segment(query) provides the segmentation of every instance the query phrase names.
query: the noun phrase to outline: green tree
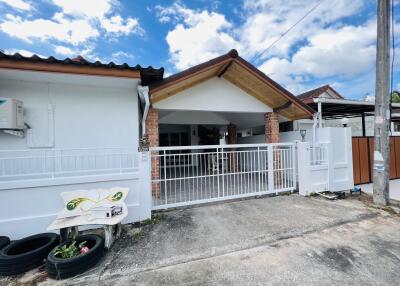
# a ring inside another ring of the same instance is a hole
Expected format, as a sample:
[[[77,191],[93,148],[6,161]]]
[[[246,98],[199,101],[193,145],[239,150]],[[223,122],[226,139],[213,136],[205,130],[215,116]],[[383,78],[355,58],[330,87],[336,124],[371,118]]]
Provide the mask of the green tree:
[[[397,91],[393,91],[391,97],[392,95],[392,102],[395,103],[400,103],[400,93]]]

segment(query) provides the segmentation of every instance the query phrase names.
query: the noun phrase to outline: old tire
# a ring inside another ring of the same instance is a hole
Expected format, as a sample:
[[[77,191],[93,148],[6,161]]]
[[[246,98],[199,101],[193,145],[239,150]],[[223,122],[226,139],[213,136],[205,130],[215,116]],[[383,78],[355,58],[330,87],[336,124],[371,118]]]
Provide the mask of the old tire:
[[[13,242],[0,251],[0,275],[6,276],[19,274],[30,270],[43,264],[45,259],[49,253],[59,242],[58,235],[53,233],[43,233],[24,238]]]
[[[89,247],[89,251],[85,254],[81,254],[75,257],[66,259],[59,258],[54,255],[54,251],[51,251],[48,256],[46,262],[46,269],[49,277],[55,279],[63,279],[75,276],[86,271],[94,266],[99,262],[103,255],[104,249],[104,240],[101,236],[90,234],[86,235],[83,235],[76,238],[77,245],[84,240],[88,242],[84,245]],[[68,240],[60,245],[60,246],[71,243],[71,240]]]
[[[10,241],[9,237],[4,236],[0,236],[0,250],[2,249],[10,243]]]

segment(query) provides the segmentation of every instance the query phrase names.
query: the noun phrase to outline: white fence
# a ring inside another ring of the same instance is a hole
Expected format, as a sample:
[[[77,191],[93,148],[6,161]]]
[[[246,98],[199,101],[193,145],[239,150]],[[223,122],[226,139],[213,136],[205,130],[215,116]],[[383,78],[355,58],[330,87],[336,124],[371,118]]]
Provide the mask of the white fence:
[[[120,148],[99,148],[95,149],[32,150],[26,151],[0,151],[0,200],[3,206],[0,210],[0,234],[9,236],[13,239],[18,239],[25,236],[41,232],[45,232],[63,206],[60,194],[64,192],[79,190],[87,190],[103,188],[122,187],[130,188],[126,202],[128,209],[128,217],[122,222],[129,223],[144,220],[151,217],[150,156],[148,152],[139,153],[128,149]]]
[[[351,134],[350,128],[321,128],[317,130],[319,141],[315,147],[311,146],[309,142],[298,142],[297,146],[297,150],[299,166],[298,170],[299,192],[302,195],[310,195],[308,194],[324,191],[343,191],[352,189],[354,187],[353,174]]]
[[[281,144],[263,144],[219,145],[173,147],[160,147],[151,149],[153,166],[158,166],[158,170],[153,170],[152,186],[153,190],[153,209],[161,209],[250,196],[275,193],[294,190],[296,186],[295,165],[295,145],[290,143]]]
[[[43,179],[51,179],[63,177],[81,176],[107,174],[126,173],[138,171],[138,162],[137,153],[131,151],[125,148],[77,148],[73,149],[44,149],[22,150],[12,150],[0,151],[0,182],[18,180]]]

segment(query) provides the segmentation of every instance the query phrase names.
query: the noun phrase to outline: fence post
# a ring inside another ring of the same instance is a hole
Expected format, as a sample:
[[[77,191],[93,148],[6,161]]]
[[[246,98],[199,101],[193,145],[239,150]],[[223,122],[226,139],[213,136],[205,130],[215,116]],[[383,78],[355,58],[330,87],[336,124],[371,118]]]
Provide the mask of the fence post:
[[[297,153],[297,164],[299,192],[300,195],[307,196],[309,195],[311,191],[310,189],[311,185],[310,180],[310,174],[311,174],[310,170],[311,166],[310,159],[310,144],[307,142],[296,142],[298,155]]]
[[[152,201],[152,184],[151,179],[152,175],[151,164],[151,153],[148,151],[144,151],[142,152],[138,152],[139,158],[139,185],[137,190],[139,193],[140,208],[141,210],[140,220],[144,220],[151,217]]]
[[[268,145],[267,147],[268,157],[267,155],[268,177],[268,191],[272,193],[273,191],[274,193],[274,171],[275,173],[274,166],[273,145]]]

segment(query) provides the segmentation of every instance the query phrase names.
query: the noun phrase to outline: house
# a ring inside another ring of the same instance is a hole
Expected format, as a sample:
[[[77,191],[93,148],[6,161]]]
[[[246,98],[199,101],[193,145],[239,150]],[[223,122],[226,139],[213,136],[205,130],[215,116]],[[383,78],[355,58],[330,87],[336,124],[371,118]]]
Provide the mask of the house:
[[[352,128],[352,136],[373,136],[374,132],[374,112],[375,104],[371,101],[365,101],[347,100],[329,85],[325,85],[303,93],[297,96],[301,100],[318,113],[318,102],[320,102],[322,121],[324,126],[329,127],[342,127],[344,124]],[[398,113],[399,113],[400,104],[396,103],[393,103],[392,120],[391,131],[392,129],[392,135],[400,135],[400,125]],[[308,120],[298,120],[293,123],[292,130],[311,129],[314,121]],[[346,117],[345,121],[342,120]]]
[[[150,217],[151,210],[286,191],[296,190],[297,149],[294,142],[280,143],[280,127],[292,121],[312,118],[314,110],[238,55],[235,49],[226,54],[168,77],[163,77],[163,68],[120,65],[112,63],[90,62],[81,57],[59,60],[52,57],[47,58],[0,54],[0,201],[8,207],[0,209],[0,231],[16,238],[29,234],[45,230],[63,206],[60,197],[61,192],[74,190],[108,188],[117,186],[131,189],[125,202],[130,212],[125,222],[139,221]],[[319,182],[315,185],[325,189],[335,184],[325,182],[322,178],[328,179],[327,156],[346,158],[334,155],[338,151],[344,154],[340,143],[333,150],[330,146],[314,147],[322,156],[311,158],[308,147],[302,147],[307,160],[319,165]],[[346,130],[327,129],[320,131],[321,135],[338,138],[349,148]],[[239,142],[247,130],[258,130],[257,142]],[[341,171],[346,177],[338,188],[348,188],[352,183],[352,174]],[[145,143],[149,143],[152,152],[144,152]],[[329,176],[335,179],[333,167]],[[344,162],[339,168],[348,168]]]

